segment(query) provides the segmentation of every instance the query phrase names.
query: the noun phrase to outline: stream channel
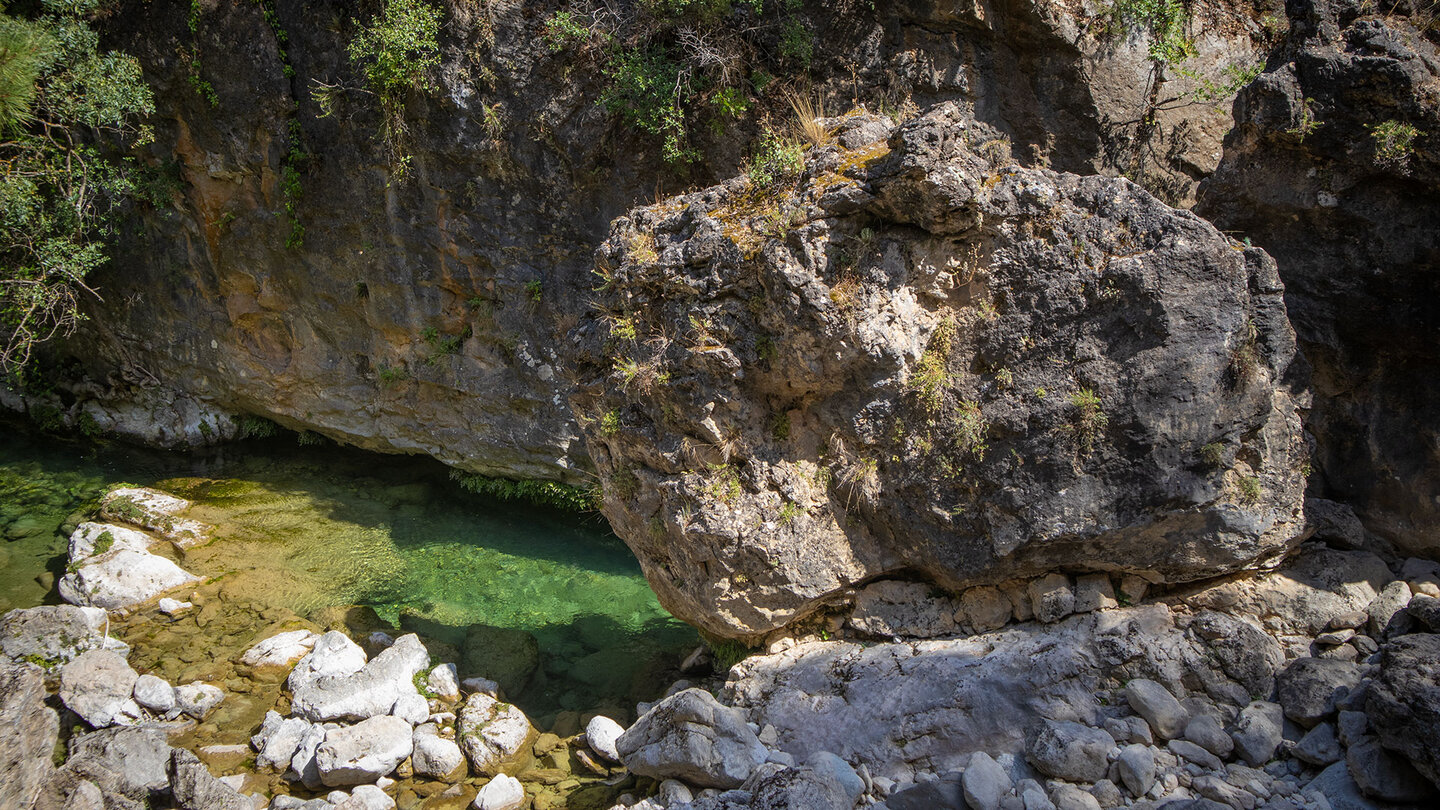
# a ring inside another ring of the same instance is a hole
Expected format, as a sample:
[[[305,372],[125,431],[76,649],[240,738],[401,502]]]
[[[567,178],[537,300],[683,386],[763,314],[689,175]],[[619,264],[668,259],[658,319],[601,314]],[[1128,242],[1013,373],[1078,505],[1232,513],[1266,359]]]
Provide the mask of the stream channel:
[[[154,487],[194,500],[189,516],[218,527],[214,542],[173,555],[187,570],[210,579],[199,588],[193,617],[170,622],[152,607],[112,623],[112,632],[135,647],[130,663],[178,683],[195,678],[237,682],[233,659],[251,644],[281,629],[346,627],[363,644],[370,630],[421,633],[436,661],[455,661],[466,674],[493,677],[543,731],[558,715],[614,707],[625,721],[637,700],[654,700],[675,676],[676,663],[700,641],[694,630],[669,616],[647,585],[633,556],[598,515],[578,515],[482,497],[463,491],[434,460],[367,453],[330,444],[299,446],[293,434],[189,454],[166,453],[115,444],[82,442],[29,433],[12,422],[0,425],[0,611],[58,601],[53,582],[65,573],[67,534],[107,488],[121,482]],[[241,696],[197,731],[196,742],[250,733],[243,725],[270,707]]]

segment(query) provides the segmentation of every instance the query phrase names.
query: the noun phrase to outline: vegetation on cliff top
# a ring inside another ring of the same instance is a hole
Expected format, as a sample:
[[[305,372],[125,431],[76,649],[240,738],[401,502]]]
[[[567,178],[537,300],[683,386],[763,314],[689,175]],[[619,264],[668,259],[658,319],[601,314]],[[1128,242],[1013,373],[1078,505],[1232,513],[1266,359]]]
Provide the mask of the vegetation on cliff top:
[[[99,0],[43,0],[35,14],[9,14],[0,3],[0,373],[19,380],[36,344],[56,335],[70,333],[82,319],[82,296],[99,294],[86,283],[87,276],[107,260],[102,240],[110,231],[109,212],[122,198],[143,194],[142,175],[130,158],[116,158],[112,147],[146,143],[152,135],[141,122],[155,107],[137,61],[121,52],[102,52],[91,22],[109,11]]]

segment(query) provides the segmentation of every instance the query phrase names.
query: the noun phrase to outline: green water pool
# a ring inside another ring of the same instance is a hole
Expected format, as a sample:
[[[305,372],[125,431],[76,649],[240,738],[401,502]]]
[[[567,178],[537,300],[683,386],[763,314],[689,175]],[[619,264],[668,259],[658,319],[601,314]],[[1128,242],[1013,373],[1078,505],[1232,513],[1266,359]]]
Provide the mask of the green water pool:
[[[13,424],[0,425],[0,610],[55,602],[54,579],[64,573],[67,530],[107,487],[121,481],[169,490],[196,501],[190,515],[219,527],[215,542],[184,552],[181,563],[194,573],[221,578],[226,592],[262,606],[282,608],[313,619],[338,606],[367,605],[384,621],[450,646],[456,657],[502,669],[518,704],[537,713],[633,705],[634,700],[652,698],[699,637],[661,608],[628,550],[598,516],[575,515],[475,496],[449,481],[442,466],[428,459],[377,455],[331,446],[299,446],[292,437],[253,441],[192,455],[161,453],[119,445],[95,445],[29,434]]]

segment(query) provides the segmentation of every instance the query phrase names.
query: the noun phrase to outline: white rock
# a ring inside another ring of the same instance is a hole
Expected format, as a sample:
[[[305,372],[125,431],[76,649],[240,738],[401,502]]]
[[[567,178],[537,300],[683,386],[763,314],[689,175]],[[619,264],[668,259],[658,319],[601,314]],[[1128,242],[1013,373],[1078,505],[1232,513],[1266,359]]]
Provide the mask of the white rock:
[[[474,771],[482,775],[495,774],[518,759],[524,759],[533,740],[538,735],[522,711],[511,704],[502,703],[490,694],[476,693],[468,698],[458,716],[457,728],[458,740]]]
[[[318,749],[331,729],[340,728],[334,724],[315,724],[308,728],[291,760],[291,770],[286,777],[300,781],[312,790],[323,786],[315,759]]]
[[[693,802],[694,797],[689,788],[682,782],[672,779],[668,779],[661,782],[658,788],[656,797],[666,806]]]
[[[143,718],[142,711],[132,696],[135,684],[139,677],[118,654],[107,650],[92,650],[82,654],[60,669],[61,683],[59,694],[63,703],[94,728],[101,728],[113,725],[133,725]]]
[[[146,552],[156,540],[149,535],[131,528],[105,523],[87,522],[79,525],[69,538],[68,547],[69,560],[73,564],[79,564],[84,559],[117,550],[126,550]]]
[[[1076,580],[1074,609],[1078,614],[1117,607],[1118,604],[1109,575],[1101,573],[1078,576]]]
[[[1011,791],[1012,785],[1011,778],[999,764],[986,752],[976,752],[971,758],[962,778],[962,786],[967,806],[976,810],[998,810],[1001,798]]]
[[[61,579],[57,586],[60,597],[73,604],[98,607],[113,610],[137,605],[169,590],[197,582],[201,579],[185,571],[169,559],[141,551],[122,548],[72,562],[77,567]]]
[[[315,763],[322,783],[332,787],[370,783],[392,772],[413,750],[412,731],[410,725],[401,719],[389,716],[377,716],[362,721],[352,726],[338,728],[328,732],[315,754]]]
[[[396,643],[394,637],[389,634],[382,631],[373,631],[368,635],[367,639],[370,644],[376,648],[385,649]]]
[[[961,604],[967,623],[979,633],[1004,627],[1010,620],[1013,610],[1010,600],[1000,589],[992,586],[979,586],[966,590],[961,597]]]
[[[198,720],[202,720],[224,700],[224,692],[218,687],[198,681],[175,687],[176,706],[174,712],[186,714]]]
[[[302,718],[285,718],[272,730],[265,737],[256,758],[256,769],[284,770],[291,762],[302,743],[310,732],[311,724]]]
[[[169,597],[162,597],[157,604],[160,612],[168,616],[173,616],[193,608],[193,603]]]
[[[355,787],[350,793],[349,798],[335,805],[335,810],[393,810],[396,806],[396,802],[377,785],[364,784]]]
[[[303,657],[288,677],[287,684],[292,693],[299,690],[320,678],[348,675],[360,671],[368,661],[363,649],[342,632],[331,630],[317,639],[310,653]]]
[[[1072,613],[1075,606],[1075,597],[1067,577],[1058,573],[1053,573],[1031,581],[1027,587],[1034,615],[1041,622],[1052,623]]]
[[[244,653],[241,658],[241,663],[254,667],[281,667],[295,663],[313,650],[320,636],[312,631],[301,629],[280,633],[258,642]]]
[[[91,649],[112,649],[123,657],[128,655],[128,646],[108,638],[108,614],[101,608],[76,606],[67,604],[10,610],[0,617],[0,661],[8,660],[13,663],[40,660],[51,666],[63,664]]]
[[[390,714],[404,720],[413,726],[426,722],[429,716],[429,704],[425,697],[417,693],[401,694],[395,702],[391,709]]]
[[[408,634],[396,640],[395,644],[378,655],[357,672],[344,675],[331,675],[307,680],[292,693],[292,713],[314,721],[345,719],[362,719],[388,714],[403,695],[419,695],[414,682],[415,675],[428,667],[429,655],[415,634]],[[313,656],[313,651],[296,670]],[[321,648],[317,641],[316,650]]]
[[[811,754],[806,760],[806,765],[823,778],[833,780],[847,795],[852,805],[865,791],[864,782],[850,764],[833,753],[822,751]]]
[[[586,726],[585,731],[586,742],[589,747],[604,758],[617,763],[621,761],[616,748],[616,741],[624,732],[624,728],[611,718],[601,715],[595,715]]]
[[[457,666],[452,663],[443,663],[433,668],[427,677],[426,686],[430,693],[439,698],[450,700],[460,697],[460,688],[457,675]]]
[[[1125,686],[1125,693],[1130,706],[1134,712],[1144,718],[1158,736],[1164,739],[1175,739],[1181,737],[1189,720],[1189,714],[1174,696],[1160,683],[1146,679],[1134,679]]]
[[[519,780],[505,774],[499,774],[481,788],[472,805],[473,810],[516,810],[523,805],[525,798],[524,790]]]
[[[176,698],[174,687],[162,679],[152,675],[146,674],[138,677],[133,688],[133,696],[138,704],[142,707],[158,714],[164,714],[175,708]]]
[[[617,740],[616,747],[622,761],[631,772],[657,779],[678,778],[693,784],[727,789],[740,787],[767,758],[768,752],[748,726],[741,711],[721,704],[705,690],[696,688],[684,691],[660,701]]]
[[[417,775],[440,779],[455,776],[465,761],[464,755],[457,743],[439,736],[437,727],[433,724],[425,724],[415,728],[413,740],[412,766]]]

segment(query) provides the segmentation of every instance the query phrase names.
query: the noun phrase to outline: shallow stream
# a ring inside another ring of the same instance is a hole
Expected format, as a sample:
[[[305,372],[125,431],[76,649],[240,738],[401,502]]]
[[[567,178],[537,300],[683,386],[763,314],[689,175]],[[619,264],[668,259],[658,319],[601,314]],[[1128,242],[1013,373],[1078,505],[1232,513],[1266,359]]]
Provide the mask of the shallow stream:
[[[215,579],[198,591],[197,635],[218,615],[210,601],[244,606],[247,613],[218,623],[229,645],[240,649],[285,622],[308,621],[320,629],[345,623],[356,634],[370,627],[427,635],[435,657],[499,680],[543,729],[558,711],[631,706],[663,689],[680,657],[699,641],[695,633],[662,610],[628,550],[597,516],[580,516],[478,497],[449,482],[441,465],[426,459],[376,455],[332,446],[298,446],[293,435],[245,443],[193,455],[159,453],[118,445],[95,445],[26,434],[12,424],[0,425],[0,610],[56,601],[53,579],[64,574],[66,533],[100,494],[117,481],[156,487],[195,500],[190,516],[219,527],[215,541],[177,556],[186,570]],[[136,663],[175,679],[202,675],[224,652],[165,654],[169,630],[149,618],[145,628],[123,621],[117,629],[138,645]]]

